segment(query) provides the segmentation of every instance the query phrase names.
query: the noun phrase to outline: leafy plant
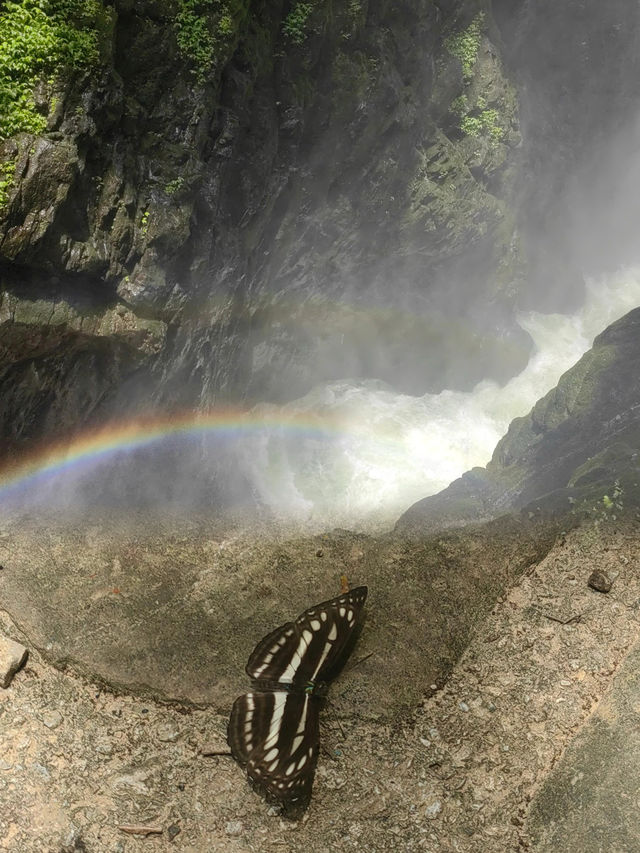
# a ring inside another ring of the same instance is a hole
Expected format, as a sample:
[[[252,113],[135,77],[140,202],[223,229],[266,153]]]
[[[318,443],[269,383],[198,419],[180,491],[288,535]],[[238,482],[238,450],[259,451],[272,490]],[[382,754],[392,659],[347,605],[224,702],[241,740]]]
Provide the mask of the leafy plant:
[[[313,4],[305,2],[298,2],[288,14],[283,23],[282,30],[286,38],[293,44],[300,45],[306,40],[308,27],[307,26],[309,18],[313,10]]]
[[[20,132],[41,133],[46,129],[46,117],[37,110],[33,95],[34,88],[39,80],[44,79],[51,85],[59,74],[74,70],[98,67],[101,59],[101,44],[111,26],[112,10],[104,8],[98,0],[7,0],[0,15],[0,139],[5,139]]]
[[[5,207],[8,202],[9,196],[9,192],[13,183],[14,179],[16,164],[15,160],[11,160],[0,164],[0,210]]]
[[[484,134],[488,135],[492,141],[497,142],[502,138],[504,132],[502,127],[498,123],[498,112],[494,109],[484,109],[476,116],[470,115],[466,115],[461,118],[460,124],[460,128],[465,135],[474,137],[478,137]]]
[[[448,37],[444,42],[445,46],[449,53],[459,59],[462,65],[463,77],[466,81],[471,79],[473,72],[473,68],[477,59],[482,33],[482,29],[484,22],[484,15],[481,11],[474,19],[466,30],[454,34]]]
[[[212,63],[215,44],[215,38],[211,29],[206,8],[211,6],[211,2],[199,2],[199,0],[180,0],[178,13],[175,20],[177,44],[183,55],[192,61],[196,68],[199,78],[204,75]]]
[[[184,186],[185,182],[183,176],[179,176],[166,184],[164,189],[166,194],[171,196],[178,194]]]
[[[176,38],[179,50],[194,65],[197,81],[202,83],[213,68],[219,65],[221,60],[225,59],[242,23],[248,14],[248,0],[178,0],[178,11],[175,18]]]

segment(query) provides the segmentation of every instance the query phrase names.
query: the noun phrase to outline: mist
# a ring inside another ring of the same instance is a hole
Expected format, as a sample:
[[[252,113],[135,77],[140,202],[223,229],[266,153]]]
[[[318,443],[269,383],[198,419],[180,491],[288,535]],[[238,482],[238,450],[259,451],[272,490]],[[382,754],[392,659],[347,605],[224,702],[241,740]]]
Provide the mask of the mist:
[[[10,296],[2,307],[16,329],[61,310],[56,330],[76,322],[77,337],[51,344],[67,350],[63,364],[36,351],[32,366],[21,349],[5,376],[3,411],[16,445],[15,464],[35,446],[43,469],[4,478],[0,511],[81,513],[107,507],[127,512],[247,512],[320,528],[333,525],[386,529],[412,502],[441,490],[470,467],[486,464],[513,417],[524,415],[577,360],[606,325],[640,303],[636,225],[640,211],[639,104],[629,69],[636,69],[634,28],[621,28],[621,3],[593,8],[591,17],[568,14],[582,5],[494,3],[494,20],[478,40],[472,76],[451,47],[450,32],[467,31],[477,18],[432,19],[415,11],[400,43],[372,12],[365,25],[385,63],[357,54],[361,75],[339,103],[339,76],[318,51],[311,66],[318,79],[318,97],[301,106],[288,77],[277,92],[265,83],[264,102],[238,105],[243,68],[233,60],[219,90],[224,107],[197,195],[177,248],[170,242],[179,208],[162,196],[168,231],[154,235],[148,207],[136,211],[139,242],[140,270],[105,284],[79,272],[52,281],[27,262],[29,279],[12,260]],[[101,452],[78,453],[86,433],[103,427],[106,434],[141,419],[134,445],[107,441]],[[187,433],[145,434],[147,421],[193,418]],[[68,452],[56,445],[57,462],[49,464],[48,447],[68,436]],[[31,395],[32,374],[44,379]],[[154,183],[149,198],[161,198]]]
[[[503,385],[485,379],[468,392],[450,390],[419,396],[403,395],[381,381],[348,379],[321,384],[304,396],[285,405],[263,404],[213,429],[195,426],[188,434],[153,437],[134,448],[118,447],[24,480],[0,492],[0,507],[4,512],[43,513],[51,509],[73,517],[105,511],[175,514],[233,512],[319,530],[338,525],[369,531],[385,530],[413,502],[439,491],[471,467],[487,464],[494,448],[513,418],[526,414],[590,346],[599,331],[640,303],[640,268],[631,268],[587,282],[585,304],[573,314],[520,313],[517,321],[534,342],[533,354],[524,370]]]

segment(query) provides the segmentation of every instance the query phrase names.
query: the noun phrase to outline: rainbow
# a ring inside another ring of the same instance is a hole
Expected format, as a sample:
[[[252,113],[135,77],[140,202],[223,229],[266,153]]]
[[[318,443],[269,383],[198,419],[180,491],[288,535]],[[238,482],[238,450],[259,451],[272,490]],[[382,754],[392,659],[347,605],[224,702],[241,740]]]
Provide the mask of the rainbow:
[[[92,467],[114,455],[162,443],[172,438],[196,438],[214,434],[224,439],[233,439],[270,430],[282,432],[308,440],[336,441],[355,437],[352,431],[346,429],[344,421],[338,421],[325,415],[321,417],[310,413],[283,413],[282,409],[272,412],[243,411],[228,409],[204,413],[188,413],[138,418],[123,422],[112,422],[102,427],[88,429],[67,440],[41,445],[0,468],[0,500],[19,489],[35,485],[47,478]]]

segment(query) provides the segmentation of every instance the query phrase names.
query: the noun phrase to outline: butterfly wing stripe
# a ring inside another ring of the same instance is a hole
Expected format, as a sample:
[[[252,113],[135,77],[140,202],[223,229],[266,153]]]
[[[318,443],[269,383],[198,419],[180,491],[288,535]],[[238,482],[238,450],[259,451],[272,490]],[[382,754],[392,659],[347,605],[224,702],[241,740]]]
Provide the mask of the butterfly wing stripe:
[[[310,795],[317,761],[319,738],[319,716],[317,700],[305,694],[281,693],[284,700],[279,729],[279,738],[269,750],[257,749],[251,755],[247,765],[247,774],[265,790],[284,802],[303,798]]]
[[[272,681],[285,680],[280,677],[283,670],[290,660],[293,650],[298,646],[298,633],[293,622],[289,622],[277,628],[260,641],[250,656],[246,668],[247,675],[254,680],[263,680]]]
[[[344,664],[356,635],[367,593],[367,587],[361,587],[308,609],[294,622],[288,622],[268,635],[256,646],[245,669],[250,677],[259,681],[259,689],[238,698],[233,706],[228,731],[228,739],[234,758],[246,767],[248,776],[262,789],[284,803],[299,802],[310,797],[319,750],[319,702],[316,696],[306,692],[306,682],[330,681]]]
[[[255,749],[264,749],[265,740],[269,735],[277,699],[282,694],[264,693],[248,693],[237,698],[233,706],[228,726],[227,739],[234,758],[244,766],[247,762]]]
[[[328,656],[332,648],[332,643],[328,641],[325,645],[323,652],[313,673],[310,680],[316,682],[318,674],[322,668],[324,663]]]
[[[303,661],[313,637],[312,631],[304,630],[300,635],[297,647],[293,653],[290,661],[280,676],[279,680],[284,681],[289,681],[300,680],[299,672]]]
[[[345,661],[340,659],[343,651],[348,645],[359,622],[363,606],[367,596],[367,587],[359,587],[341,596],[318,605],[302,614],[296,622],[297,626],[302,629],[313,621],[318,613],[322,616],[326,613],[328,618],[323,623],[321,632],[317,632],[317,641],[301,669],[299,677],[305,680],[318,681],[330,680]]]
[[[253,680],[274,683],[301,683],[323,677],[323,670],[331,671],[358,623],[367,594],[367,587],[359,587],[348,593],[309,608],[294,622],[286,623],[273,631],[260,641],[250,656],[246,671]],[[327,639],[334,644],[320,667],[317,662],[323,656]]]
[[[267,694],[274,696],[274,703],[271,718],[269,724],[268,735],[264,743],[264,749],[268,749],[276,744],[280,736],[280,732],[282,719],[284,713],[288,694],[281,692],[277,692],[272,694]]]

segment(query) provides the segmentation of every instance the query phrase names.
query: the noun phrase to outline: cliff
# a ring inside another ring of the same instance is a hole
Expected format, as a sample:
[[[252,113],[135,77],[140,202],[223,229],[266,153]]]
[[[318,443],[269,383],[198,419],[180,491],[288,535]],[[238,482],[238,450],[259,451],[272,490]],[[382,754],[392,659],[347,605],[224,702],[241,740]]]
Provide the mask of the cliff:
[[[517,94],[503,71],[499,34],[488,8],[477,2],[242,3],[238,2],[52,2],[42,7],[25,0],[2,12],[3,31],[15,34],[17,21],[35,47],[25,58],[25,43],[8,44],[1,59],[4,92],[21,89],[20,111],[3,104],[0,313],[2,432],[16,444],[125,408],[210,406],[219,401],[285,400],[298,396],[320,381],[347,375],[381,378],[412,394],[449,385],[469,387],[486,374],[504,379],[527,358],[528,340],[512,323],[513,305],[524,276],[514,213],[520,145]]]

